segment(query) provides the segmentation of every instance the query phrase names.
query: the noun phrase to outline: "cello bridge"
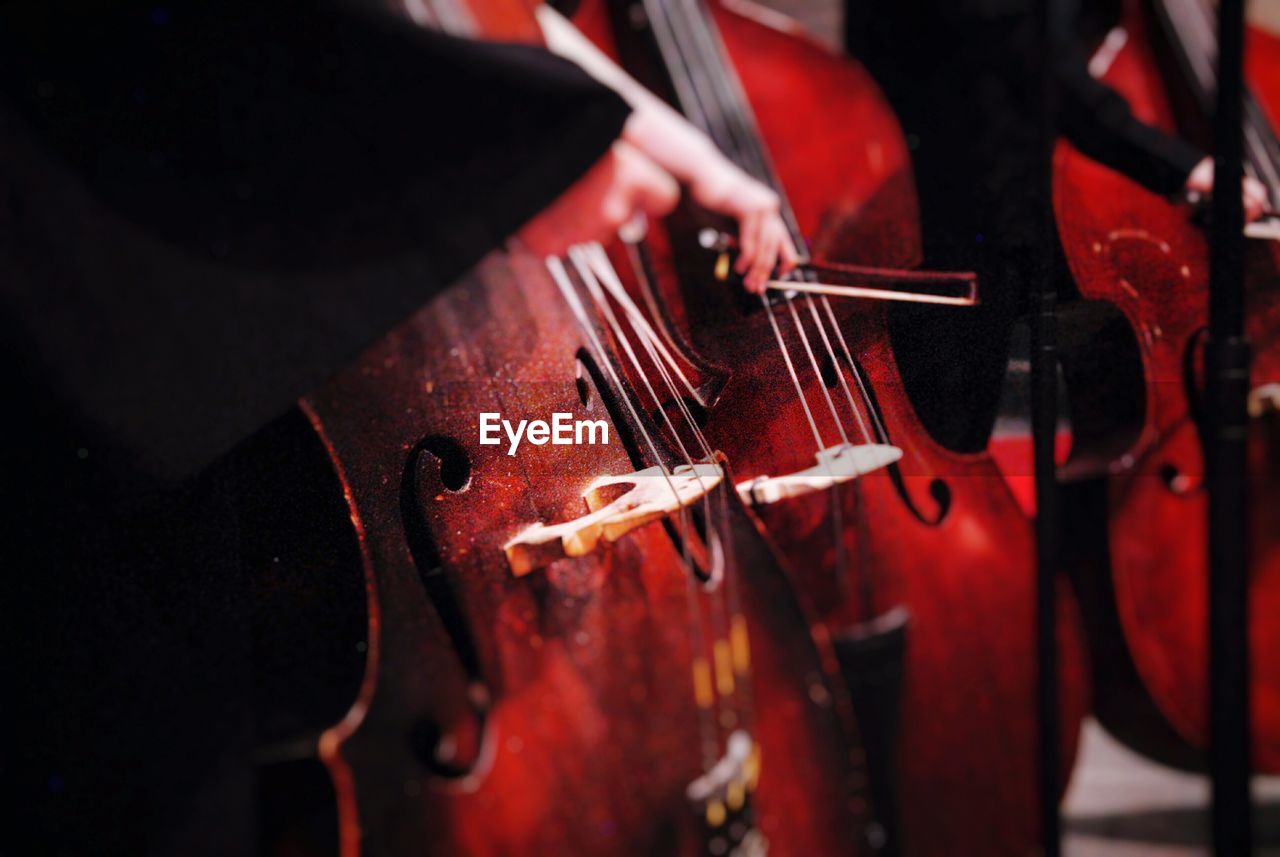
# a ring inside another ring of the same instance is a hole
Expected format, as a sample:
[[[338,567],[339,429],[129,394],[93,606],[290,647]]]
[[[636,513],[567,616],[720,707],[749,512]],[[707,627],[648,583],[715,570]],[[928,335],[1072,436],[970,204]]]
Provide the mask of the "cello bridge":
[[[747,505],[765,505],[831,488],[891,465],[902,457],[902,450],[890,444],[855,444],[842,443],[819,451],[815,457],[817,463],[812,467],[782,476],[761,476],[738,483],[735,488]]]
[[[513,575],[518,577],[526,575],[564,557],[580,557],[592,553],[604,544],[616,541],[632,530],[681,511],[704,498],[723,481],[724,473],[720,465],[713,463],[696,463],[671,469],[655,466],[628,474],[600,476],[591,482],[582,495],[588,510],[587,514],[566,522],[551,524],[536,523],[521,531],[503,546]]]

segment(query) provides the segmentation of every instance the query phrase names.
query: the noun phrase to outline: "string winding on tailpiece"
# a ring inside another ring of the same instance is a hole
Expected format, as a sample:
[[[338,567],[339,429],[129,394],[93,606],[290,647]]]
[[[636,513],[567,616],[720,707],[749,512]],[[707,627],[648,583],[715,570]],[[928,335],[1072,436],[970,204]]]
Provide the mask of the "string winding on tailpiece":
[[[635,372],[642,393],[658,405],[662,400],[631,341],[633,336],[658,376],[656,383],[679,402],[679,412],[702,454],[695,459],[664,409],[657,410],[683,463],[672,467],[659,463],[631,474],[598,476],[582,493],[588,514],[560,524],[533,523],[503,546],[513,574],[521,577],[564,556],[583,556],[641,526],[665,518],[674,518],[686,574],[691,662],[691,686],[702,737],[702,773],[686,788],[686,798],[702,820],[707,852],[745,857],[767,857],[769,840],[754,825],[751,797],[759,780],[761,748],[751,734],[754,710],[749,632],[739,595],[732,538],[721,538],[719,531],[728,527],[729,510],[721,455],[712,450],[677,391],[692,388],[671,354],[627,294],[602,247],[592,244],[571,248],[568,268],[560,258],[548,258],[547,266],[625,408],[653,462],[664,461],[655,440],[608,357],[594,322],[603,323]],[[705,527],[705,542],[692,524],[692,508],[700,507]],[[632,335],[628,335],[610,303],[610,295],[622,310]],[[594,313],[588,311],[580,290],[585,292]]]
[[[685,463],[670,469],[660,464],[626,475],[602,475],[591,482],[582,494],[589,513],[559,524],[533,523],[503,545],[513,576],[523,576],[563,557],[582,557],[646,524],[677,513],[684,514],[690,505],[706,498],[724,479],[718,456],[704,445],[705,457],[698,462],[679,444]],[[597,244],[570,249],[570,259],[575,272],[633,364],[639,369],[639,360],[607,302],[602,283],[613,293],[615,287],[626,295],[605,254]],[[623,305],[634,331],[670,388],[674,383],[660,361],[674,362],[645,321],[630,301]],[[546,264],[582,327],[598,350],[602,351],[588,315],[561,260],[552,258]],[[655,460],[661,460],[653,440],[644,432],[646,444]],[[647,378],[641,373],[641,380],[653,399],[659,400]],[[627,406],[639,426],[640,416],[628,400]],[[679,442],[675,427],[668,422],[668,427]]]

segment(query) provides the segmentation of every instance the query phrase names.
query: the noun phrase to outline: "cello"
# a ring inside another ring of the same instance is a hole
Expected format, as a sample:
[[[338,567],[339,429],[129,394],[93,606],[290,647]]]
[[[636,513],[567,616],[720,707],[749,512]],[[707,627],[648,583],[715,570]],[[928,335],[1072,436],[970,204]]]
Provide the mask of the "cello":
[[[359,696],[344,718],[322,734],[318,751],[334,782],[342,854],[677,854],[681,855],[852,854],[861,851],[864,809],[862,763],[828,640],[812,631],[806,610],[732,491],[722,459],[684,457],[661,437],[618,365],[621,359],[596,307],[583,258],[540,260],[518,251],[497,251],[302,405],[340,480],[360,547],[368,604],[367,660]],[[516,419],[564,414],[603,427],[607,444],[532,446],[517,455],[479,441],[478,419],[489,412]],[[438,0],[416,6],[419,21],[489,21],[488,12]],[[527,20],[499,16],[479,34],[528,35]]]
[[[1190,207],[1163,199],[1082,156],[1064,141],[1055,153],[1054,208],[1070,273],[1082,295],[1111,302],[1126,315],[1135,331],[1145,388],[1141,429],[1103,471],[1107,478],[1108,553],[1116,614],[1139,678],[1163,717],[1191,747],[1205,748],[1208,736],[1207,641],[1207,517],[1203,457],[1197,427],[1202,382],[1201,351],[1208,313],[1208,245]],[[1276,391],[1280,370],[1274,345],[1280,326],[1276,242],[1254,241],[1249,248],[1247,284],[1248,335],[1256,347],[1250,400],[1251,554],[1254,762],[1260,770],[1280,771],[1280,631],[1272,618],[1280,602],[1280,520],[1271,499],[1280,488],[1274,463]],[[1213,94],[1212,57],[1216,54],[1211,16],[1200,3],[1170,0],[1152,5],[1153,16],[1136,3],[1127,3],[1122,25],[1109,40],[1102,79],[1127,98],[1137,118],[1167,130],[1195,127],[1178,121],[1208,107]],[[1277,144],[1261,89],[1255,87],[1246,109],[1246,155],[1250,171],[1268,186],[1273,207],[1277,200]],[[1251,31],[1245,66],[1251,83],[1267,83],[1267,50],[1275,39]],[[1179,99],[1179,88],[1166,84],[1178,77],[1178,66],[1187,72],[1192,97]]]
[[[777,191],[796,247],[809,249],[797,280],[776,282],[778,300],[747,299],[716,278],[729,267],[716,254],[731,244],[706,237],[705,220],[686,208],[633,248],[614,248],[620,267],[630,258],[633,277],[613,294],[620,305],[642,306],[688,378],[682,393],[664,403],[663,413],[691,413],[711,446],[731,456],[741,492],[781,552],[799,569],[834,638],[855,695],[874,784],[879,838],[887,854],[1024,853],[1037,841],[1033,796],[1033,557],[1030,528],[987,455],[954,455],[933,442],[919,425],[897,373],[880,303],[833,301],[809,288],[815,284],[868,284],[871,266],[878,286],[920,261],[919,227],[906,147],[896,122],[871,81],[855,64],[837,59],[771,14],[745,3],[681,3],[647,0],[637,4],[584,3],[574,21],[653,90],[666,95],[739,166]],[[1064,601],[1064,757],[1070,760],[1083,707],[1083,673],[1074,614]],[[915,274],[925,299],[937,299],[942,275]]]

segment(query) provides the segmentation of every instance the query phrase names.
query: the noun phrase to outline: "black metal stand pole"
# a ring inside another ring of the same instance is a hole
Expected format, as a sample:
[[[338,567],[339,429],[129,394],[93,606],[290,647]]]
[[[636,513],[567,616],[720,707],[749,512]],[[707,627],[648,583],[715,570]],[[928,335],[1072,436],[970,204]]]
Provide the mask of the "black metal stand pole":
[[[1057,417],[1056,338],[1057,334],[1056,297],[1050,287],[1034,296],[1032,326],[1032,414],[1036,499],[1037,580],[1036,591],[1037,658],[1038,780],[1042,853],[1046,857],[1056,857],[1060,852],[1059,785],[1061,779],[1056,588],[1059,548],[1059,500],[1055,474],[1054,449]]]
[[[1038,797],[1041,845],[1043,857],[1058,857],[1061,850],[1059,787],[1061,780],[1059,688],[1056,587],[1059,567],[1060,511],[1054,452],[1058,417],[1057,352],[1057,298],[1050,249],[1055,241],[1049,180],[1056,129],[1056,88],[1048,62],[1041,67],[1044,102],[1041,143],[1043,163],[1045,210],[1041,223],[1040,258],[1035,261],[1038,272],[1030,297],[1031,369],[1030,398],[1036,507],[1036,645],[1037,651]],[[1040,5],[1041,31],[1050,57],[1059,55],[1074,5],[1067,0],[1046,0]]]
[[[1242,168],[1243,79],[1243,0],[1221,0],[1219,7],[1218,91],[1214,121],[1215,193],[1212,202],[1209,335],[1205,352],[1207,415],[1202,433],[1207,469],[1209,500],[1208,532],[1210,739],[1210,771],[1212,779],[1212,836],[1215,855],[1245,857],[1252,853],[1250,782],[1250,731],[1247,602],[1248,569],[1247,460],[1246,454],[1249,345],[1244,335],[1244,262],[1243,209],[1238,183]]]

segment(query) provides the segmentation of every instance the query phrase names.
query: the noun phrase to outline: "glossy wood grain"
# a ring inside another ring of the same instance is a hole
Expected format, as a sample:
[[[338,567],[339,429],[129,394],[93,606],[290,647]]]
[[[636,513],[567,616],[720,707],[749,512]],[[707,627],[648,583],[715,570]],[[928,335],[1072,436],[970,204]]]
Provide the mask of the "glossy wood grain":
[[[1062,242],[1076,285],[1084,296],[1109,301],[1123,310],[1137,334],[1146,386],[1146,418],[1137,442],[1113,463],[1110,494],[1110,555],[1117,606],[1130,650],[1145,686],[1169,722],[1193,745],[1204,748],[1208,737],[1206,515],[1203,460],[1195,423],[1204,336],[1207,324],[1208,248],[1203,228],[1191,219],[1191,210],[1149,192],[1060,143],[1055,161],[1054,202]],[[1280,633],[1273,620],[1280,608],[1280,518],[1276,513],[1275,414],[1270,411],[1253,420],[1250,431],[1252,519],[1251,626],[1255,763],[1263,770],[1280,770]],[[1169,88],[1153,48],[1154,31],[1135,3],[1123,22],[1128,38],[1103,79],[1127,98],[1137,118],[1168,130],[1176,130]],[[1280,327],[1274,245],[1252,242],[1249,251],[1248,332],[1256,350],[1252,376],[1255,388],[1277,380],[1276,334]],[[1273,38],[1256,32],[1250,37],[1249,76],[1264,104],[1279,96]]]

